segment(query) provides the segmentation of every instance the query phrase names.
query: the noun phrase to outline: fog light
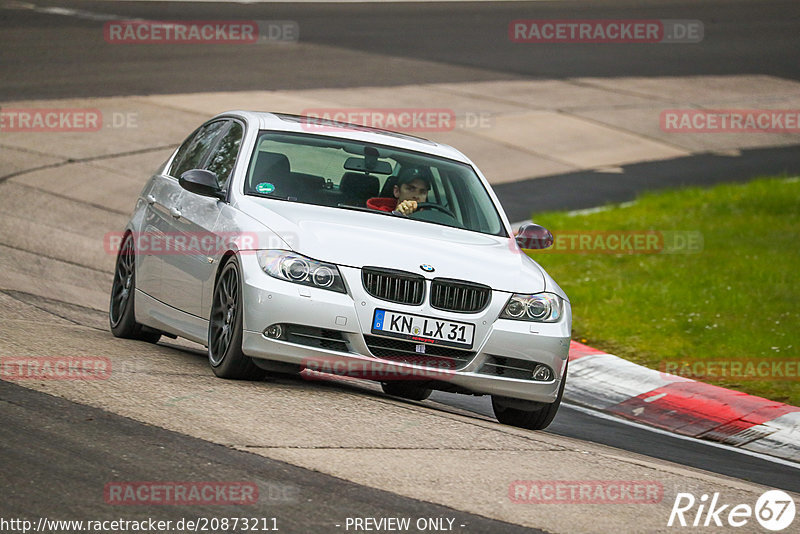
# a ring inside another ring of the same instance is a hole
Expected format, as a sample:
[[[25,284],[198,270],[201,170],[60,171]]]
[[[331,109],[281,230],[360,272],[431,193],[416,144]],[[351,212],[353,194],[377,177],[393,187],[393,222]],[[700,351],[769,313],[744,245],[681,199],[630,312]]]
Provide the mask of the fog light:
[[[553,374],[550,368],[545,365],[537,365],[532,374],[532,379],[536,381],[548,381],[552,380]]]
[[[265,329],[264,333],[265,337],[277,339],[282,337],[283,331],[282,326],[278,324],[275,324],[270,326]]]

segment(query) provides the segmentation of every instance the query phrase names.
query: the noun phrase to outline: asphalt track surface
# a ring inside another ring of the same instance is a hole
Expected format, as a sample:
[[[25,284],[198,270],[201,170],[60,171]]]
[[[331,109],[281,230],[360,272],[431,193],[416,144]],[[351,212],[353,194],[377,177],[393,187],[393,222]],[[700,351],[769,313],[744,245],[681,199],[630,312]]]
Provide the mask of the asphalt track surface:
[[[107,47],[97,36],[98,21],[16,9],[0,10],[0,100],[265,89],[286,89],[507,79],[760,73],[800,80],[800,5],[797,1],[683,2],[567,2],[503,3],[258,5],[45,1],[33,3],[150,19],[265,19],[298,21],[302,42],[322,47],[312,53],[306,47],[249,47],[207,46],[199,53],[193,47]],[[461,517],[471,532],[517,532],[523,528],[408,499],[138,423],[122,417],[0,382],[4,515],[43,515],[90,509],[99,520],[97,504],[87,504],[79,497],[109,478],[109,470],[125,464],[119,479],[243,478],[242,473],[255,471],[279,485],[300,485],[309,490],[318,525],[330,525],[348,511],[348,516],[441,515]],[[800,173],[800,150],[793,148],[748,150],[736,157],[710,155],[626,167],[624,175],[604,175],[603,187],[593,172],[501,185],[496,188],[512,220],[524,218],[532,211],[582,208],[631,199],[639,190],[665,186],[702,185],[782,172]],[[610,422],[564,407],[548,432],[597,442],[779,488],[800,492],[798,470],[753,457]],[[707,38],[702,45],[667,45],[637,46],[546,45],[523,49],[507,41],[507,23],[514,18],[635,18],[703,19]],[[276,503],[287,522],[284,531],[308,531],[308,506],[288,514],[294,503]],[[414,71],[391,69],[391,63],[360,55],[362,51],[427,62]],[[484,400],[438,395],[435,399],[488,417]],[[54,503],[46,497],[54,483],[63,489],[64,502]],[[176,516],[205,515],[195,507],[189,512],[166,510]],[[517,201],[523,188],[528,196]],[[326,506],[334,494],[336,505]]]
[[[743,455],[740,451],[730,447],[721,448],[696,440],[688,440],[666,433],[657,433],[630,425],[612,418],[600,418],[590,412],[565,403],[561,407],[553,422],[546,431],[560,435],[602,444],[661,459],[791,491],[800,491],[800,470],[785,466],[776,466],[771,460]],[[431,399],[470,410],[492,418],[491,402],[486,397],[455,398],[451,395],[435,391]]]
[[[709,0],[700,2],[611,0],[607,1],[506,2],[237,4],[169,2],[109,2],[36,0],[37,10],[0,8],[0,100],[189,93],[196,92],[359,87],[490,80],[547,78],[761,74],[800,81],[800,3],[794,0]],[[710,154],[624,166],[624,173],[612,175],[589,171],[498,185],[495,189],[511,221],[521,221],[540,211],[583,208],[631,200],[642,190],[747,180],[756,176],[800,173],[800,146],[785,147],[747,150],[735,157]],[[299,23],[300,45],[107,46],[99,30],[105,21],[92,18],[99,14],[114,18],[138,18],[155,20],[287,20]],[[538,44],[534,46],[509,42],[508,23],[516,19],[671,19],[702,20],[705,39],[697,44]],[[78,14],[64,15],[42,12],[49,7],[72,9]],[[409,62],[397,66],[398,57]]]
[[[538,213],[557,210],[579,210],[615,203],[631,201],[642,192],[692,186],[704,187],[726,182],[745,182],[755,177],[780,175],[795,176],[800,174],[800,146],[774,147],[742,150],[735,156],[708,153],[667,160],[636,163],[622,166],[622,172],[608,173],[590,170],[561,175],[550,176],[494,185],[494,189],[511,221],[523,221]]]
[[[0,381],[0,404],[3,413],[0,428],[0,455],[3,459],[3,517],[112,520],[121,518],[139,521],[155,516],[160,521],[218,517],[268,518],[275,518],[279,532],[302,533],[338,530],[348,517],[449,517],[460,530],[472,533],[516,533],[540,531],[487,518],[365,487],[343,480],[141,423],[97,409]],[[255,507],[205,505],[163,506],[158,510],[106,504],[101,488],[110,481],[153,480],[255,481],[260,489],[259,503]]]
[[[36,6],[55,6],[131,18],[158,20],[290,20],[299,23],[301,44],[327,47],[310,53],[304,46],[203,45],[202,50],[186,45],[140,46],[106,46],[98,29],[104,21],[21,10],[3,11],[4,30],[0,36],[0,96],[3,100],[18,99],[272,89],[291,89],[374,86],[501,79],[739,74],[766,74],[800,81],[797,57],[800,47],[800,4],[793,0],[706,0],[701,2],[609,0],[600,1],[420,3],[299,3],[233,4],[169,2],[110,2],[34,0]],[[517,19],[677,19],[702,20],[705,40],[695,44],[604,45],[582,44],[517,44],[508,40],[508,22]],[[395,67],[390,58],[403,58],[428,63],[411,70]],[[360,52],[378,55],[369,58]]]

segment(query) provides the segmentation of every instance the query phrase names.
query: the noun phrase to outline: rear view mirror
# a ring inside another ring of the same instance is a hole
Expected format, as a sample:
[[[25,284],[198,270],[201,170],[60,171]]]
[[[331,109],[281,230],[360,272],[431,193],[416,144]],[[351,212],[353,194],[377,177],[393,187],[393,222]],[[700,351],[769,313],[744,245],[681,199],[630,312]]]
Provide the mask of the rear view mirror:
[[[553,234],[547,229],[537,224],[530,223],[521,226],[518,231],[515,237],[517,244],[523,249],[545,249],[551,247],[554,242]]]
[[[380,161],[373,157],[369,157],[362,158],[353,156],[355,157],[348,157],[344,164],[344,168],[347,170],[363,172],[367,173],[388,175],[392,174],[392,167],[387,161]]]

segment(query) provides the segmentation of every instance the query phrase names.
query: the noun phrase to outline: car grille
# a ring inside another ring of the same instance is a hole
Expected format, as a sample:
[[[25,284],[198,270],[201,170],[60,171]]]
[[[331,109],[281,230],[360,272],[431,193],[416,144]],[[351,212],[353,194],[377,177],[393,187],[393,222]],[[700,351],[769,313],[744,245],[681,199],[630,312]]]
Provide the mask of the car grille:
[[[537,362],[507,357],[495,356],[489,355],[477,372],[483,374],[501,377],[528,380],[532,380],[533,369],[538,365]]]
[[[386,360],[445,370],[457,370],[466,366],[475,356],[474,352],[427,344],[422,344],[408,341],[365,335],[365,341],[371,353],[376,357]],[[422,353],[417,351],[417,345],[423,345],[426,351]]]
[[[481,311],[489,304],[491,293],[490,287],[463,281],[437,278],[432,281],[431,288],[430,303],[433,308],[460,313],[472,313]]]
[[[372,296],[379,299],[401,304],[412,305],[421,305],[424,299],[425,280],[422,276],[402,271],[386,269],[362,268],[362,280],[365,290]]]
[[[284,331],[282,338],[287,342],[324,349],[349,353],[347,343],[341,332],[335,330],[323,329],[314,327],[291,324],[282,325]]]

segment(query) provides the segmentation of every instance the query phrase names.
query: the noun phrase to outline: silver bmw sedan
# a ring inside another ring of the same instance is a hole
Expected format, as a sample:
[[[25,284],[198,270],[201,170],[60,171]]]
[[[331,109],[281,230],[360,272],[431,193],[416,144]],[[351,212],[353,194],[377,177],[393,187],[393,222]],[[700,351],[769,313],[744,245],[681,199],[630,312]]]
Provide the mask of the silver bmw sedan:
[[[564,389],[571,329],[571,307],[563,290],[523,249],[550,247],[553,235],[539,225],[527,224],[514,233],[486,178],[468,158],[453,148],[410,135],[308,117],[283,114],[236,111],[219,114],[195,130],[145,184],[126,229],[108,237],[118,255],[108,314],[114,336],[156,342],[162,335],[183,337],[207,346],[210,368],[220,378],[257,380],[272,372],[294,372],[310,378],[334,375],[380,382],[386,394],[420,401],[434,390],[490,396],[499,422],[530,429],[545,429],[557,412]]]

